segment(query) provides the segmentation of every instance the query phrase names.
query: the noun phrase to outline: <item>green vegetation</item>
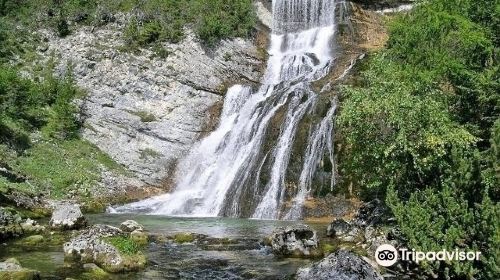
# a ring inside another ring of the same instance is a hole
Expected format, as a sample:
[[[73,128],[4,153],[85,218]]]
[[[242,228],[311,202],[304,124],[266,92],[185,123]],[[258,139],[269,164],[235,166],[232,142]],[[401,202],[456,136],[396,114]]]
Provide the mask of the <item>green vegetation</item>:
[[[65,1],[47,0],[28,0],[24,1],[2,0],[0,4],[1,15],[29,25],[41,23],[52,28],[62,37],[69,35],[78,24],[100,26],[115,20],[115,13],[125,13],[129,15],[124,36],[128,46],[132,49],[143,46],[148,46],[160,42],[178,42],[184,37],[184,28],[188,26],[192,28],[200,39],[208,45],[213,45],[222,39],[240,36],[248,36],[253,28],[256,20],[251,0],[113,0],[109,1],[101,0],[69,0]],[[33,17],[37,18],[39,22],[32,22]]]
[[[118,249],[120,253],[122,253],[126,255],[134,255],[140,252],[141,250],[141,246],[135,242],[135,241],[130,238],[122,236],[116,236],[114,237],[108,237],[104,239],[104,241],[112,245]]]
[[[29,48],[23,42],[23,37],[14,35],[15,30],[4,17],[0,17],[0,82],[0,167],[8,169],[12,176],[0,176],[0,192],[5,192],[9,189],[45,194],[51,197],[63,197],[73,190],[81,197],[90,197],[92,189],[100,179],[101,173],[104,169],[122,171],[120,167],[91,144],[79,139],[78,133],[80,128],[79,111],[73,100],[84,95],[74,84],[71,74],[71,64],[67,68],[67,74],[61,78],[53,75],[54,68],[52,60],[32,79],[21,76],[16,68],[6,63],[14,56],[25,56]],[[5,0],[1,5],[7,5]]]
[[[499,55],[500,1],[434,0],[420,3],[412,12],[396,18],[390,25],[390,37],[387,49],[371,57],[361,68],[361,78],[342,91],[342,107],[337,123],[344,143],[340,163],[345,184],[354,183],[363,197],[381,196],[386,198],[410,247],[425,251],[459,248],[482,251],[483,257],[480,262],[448,262],[421,263],[422,269],[440,279],[498,279],[500,252],[500,206],[498,202],[500,191],[500,156],[499,152],[500,136],[499,102],[500,98],[498,53]]]

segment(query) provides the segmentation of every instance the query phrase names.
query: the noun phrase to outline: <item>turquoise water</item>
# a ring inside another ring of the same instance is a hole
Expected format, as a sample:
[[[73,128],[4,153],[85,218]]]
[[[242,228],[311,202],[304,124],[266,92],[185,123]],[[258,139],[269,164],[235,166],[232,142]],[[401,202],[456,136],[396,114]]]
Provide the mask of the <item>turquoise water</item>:
[[[102,223],[117,226],[122,222],[128,219],[138,220],[150,233],[157,235],[173,235],[177,233],[193,233],[202,234],[215,238],[225,238],[236,240],[236,244],[225,246],[209,246],[189,244],[178,244],[171,242],[151,242],[147,248],[148,264],[147,268],[141,272],[126,274],[112,275],[110,279],[131,279],[136,280],[143,279],[147,280],[160,279],[289,279],[298,268],[308,264],[310,260],[287,258],[277,258],[266,248],[261,246],[258,241],[272,232],[276,228],[294,224],[298,222],[253,220],[247,219],[219,218],[181,218],[173,217],[121,214],[101,214],[87,216],[92,224]],[[11,257],[17,258],[24,267],[40,270],[43,279],[65,279],[69,277],[77,279],[87,279],[80,269],[73,267],[68,267],[64,262],[62,246],[45,246],[22,248],[16,245],[9,244],[0,246],[0,259]],[[326,224],[311,224],[321,235],[326,229]]]

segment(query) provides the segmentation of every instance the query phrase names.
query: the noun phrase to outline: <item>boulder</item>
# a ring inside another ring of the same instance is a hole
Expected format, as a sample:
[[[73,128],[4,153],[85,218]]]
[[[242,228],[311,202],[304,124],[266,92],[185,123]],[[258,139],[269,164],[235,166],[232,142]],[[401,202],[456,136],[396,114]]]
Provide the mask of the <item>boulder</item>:
[[[21,227],[24,233],[40,233],[44,231],[45,231],[45,227],[38,224],[38,222],[29,218],[19,224]]]
[[[36,280],[41,279],[39,273],[34,270],[23,268],[20,264],[16,259],[8,259],[5,261],[0,263],[0,279],[13,280]]]
[[[144,268],[146,264],[145,256],[141,253],[131,254],[124,254],[116,247],[106,240],[106,238],[121,236],[125,238],[123,232],[118,228],[106,225],[94,225],[86,230],[63,245],[65,260],[86,263],[93,263],[105,270],[112,273],[119,272],[134,271]]]
[[[133,220],[127,220],[120,224],[120,229],[125,232],[132,232],[137,230],[142,231],[144,230],[143,226],[141,225],[137,222]]]
[[[82,276],[83,279],[102,280],[108,280],[111,278],[109,274],[105,271],[93,263],[88,263],[83,265],[83,268],[84,272]]]
[[[49,223],[50,227],[55,229],[66,230],[79,229],[84,228],[87,224],[87,219],[83,215],[81,211],[79,206],[74,204],[61,204],[56,206]]]
[[[20,216],[16,211],[6,208],[0,207],[0,241],[3,241],[9,238],[15,237],[19,236],[23,234],[23,230],[20,224],[21,220],[22,220]]]
[[[391,218],[389,210],[380,199],[375,199],[369,202],[368,202],[361,206],[357,213],[355,218],[353,221],[355,225],[362,226],[374,226],[389,222],[391,221]]]
[[[133,241],[139,245],[144,246],[148,244],[149,234],[141,230],[134,230],[134,231],[130,233],[130,237]]]
[[[274,255],[282,256],[307,257],[312,257],[320,255],[319,242],[316,231],[314,231],[305,225],[299,225],[295,226],[290,226],[285,228],[281,228],[273,232],[269,239]]]
[[[331,279],[340,280],[383,280],[382,276],[368,263],[364,259],[349,251],[344,250],[340,250],[331,254],[322,260],[304,268],[299,269],[297,272],[296,279],[301,280],[308,280],[312,279],[319,280],[327,280]]]
[[[364,241],[364,233],[360,227],[356,225],[352,225],[352,224],[342,219],[336,219],[328,226],[327,231],[327,236],[330,237],[335,238],[341,241],[346,242],[360,242]]]
[[[44,242],[44,237],[41,235],[31,235],[33,236],[29,236],[19,241],[22,244],[28,246],[35,246],[40,244]]]

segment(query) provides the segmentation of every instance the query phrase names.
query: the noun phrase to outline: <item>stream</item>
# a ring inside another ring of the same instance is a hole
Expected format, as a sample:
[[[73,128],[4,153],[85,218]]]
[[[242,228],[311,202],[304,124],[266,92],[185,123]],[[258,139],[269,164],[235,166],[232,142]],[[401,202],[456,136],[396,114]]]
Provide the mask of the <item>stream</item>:
[[[118,227],[125,220],[132,219],[140,223],[154,236],[172,236],[179,233],[192,233],[206,235],[208,240],[214,238],[233,241],[226,245],[198,244],[186,243],[180,244],[170,241],[150,241],[145,252],[149,263],[144,271],[124,274],[111,274],[111,279],[252,279],[288,279],[295,273],[298,268],[309,264],[312,260],[293,258],[280,258],[273,255],[269,247],[262,247],[259,241],[271,234],[275,228],[296,224],[296,222],[231,218],[181,218],[150,215],[118,214],[98,214],[87,216],[91,224],[106,224]],[[64,257],[62,245],[24,246],[14,246],[8,245],[0,245],[0,259],[10,257],[17,258],[24,267],[40,271],[42,279],[65,279],[69,277],[75,279],[86,279],[83,269],[73,267],[64,262]],[[327,225],[318,223],[307,224],[317,231],[320,237],[325,231]]]

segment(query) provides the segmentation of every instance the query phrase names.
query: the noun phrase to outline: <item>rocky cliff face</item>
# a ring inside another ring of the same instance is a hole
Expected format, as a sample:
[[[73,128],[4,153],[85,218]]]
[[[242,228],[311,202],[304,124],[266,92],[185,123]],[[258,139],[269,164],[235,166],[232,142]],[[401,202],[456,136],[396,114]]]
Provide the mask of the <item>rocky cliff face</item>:
[[[209,49],[203,47],[191,32],[187,31],[184,39],[178,44],[162,44],[161,56],[150,50],[143,49],[136,52],[122,51],[125,47],[122,37],[126,16],[120,15],[115,22],[99,28],[84,27],[66,38],[60,38],[48,31],[40,31],[48,44],[40,50],[45,60],[54,57],[57,62],[57,72],[64,73],[70,64],[77,84],[88,93],[81,103],[84,124],[83,137],[96,145],[118,162],[128,168],[145,183],[159,185],[174,169],[177,159],[189,150],[196,141],[216,125],[224,94],[228,86],[235,83],[253,84],[259,81],[264,58],[251,40],[238,39],[223,41],[217,47]]]

